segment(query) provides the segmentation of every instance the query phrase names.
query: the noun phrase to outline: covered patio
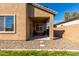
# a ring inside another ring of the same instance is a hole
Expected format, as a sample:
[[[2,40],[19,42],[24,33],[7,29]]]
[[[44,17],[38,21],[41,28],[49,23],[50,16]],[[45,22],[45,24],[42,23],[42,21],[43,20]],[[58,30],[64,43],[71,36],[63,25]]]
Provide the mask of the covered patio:
[[[46,37],[46,35],[51,39],[53,39],[53,19],[55,15],[55,12],[46,7],[43,7],[37,4],[29,4],[28,7],[29,7],[28,11],[29,15],[28,18],[29,16],[29,22],[26,24],[30,24],[28,25],[29,27],[28,28],[30,29],[27,30],[28,32],[27,36],[31,38],[28,39],[30,39],[35,36],[41,36]],[[47,27],[47,22],[49,22],[49,27]]]
[[[31,22],[30,27],[30,35],[31,39],[39,39],[46,38],[46,37],[50,39],[51,37],[53,40],[53,21],[49,19],[51,18],[49,17],[30,17]],[[47,24],[49,21],[49,26],[47,26]]]

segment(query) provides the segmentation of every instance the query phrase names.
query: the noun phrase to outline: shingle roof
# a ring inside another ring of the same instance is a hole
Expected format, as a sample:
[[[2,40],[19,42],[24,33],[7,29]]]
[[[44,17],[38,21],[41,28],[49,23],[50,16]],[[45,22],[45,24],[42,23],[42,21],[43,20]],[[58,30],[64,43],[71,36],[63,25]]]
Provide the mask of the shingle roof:
[[[35,3],[28,3],[31,5],[41,9],[50,13],[56,15],[54,14],[58,13],[53,10],[43,6]]]

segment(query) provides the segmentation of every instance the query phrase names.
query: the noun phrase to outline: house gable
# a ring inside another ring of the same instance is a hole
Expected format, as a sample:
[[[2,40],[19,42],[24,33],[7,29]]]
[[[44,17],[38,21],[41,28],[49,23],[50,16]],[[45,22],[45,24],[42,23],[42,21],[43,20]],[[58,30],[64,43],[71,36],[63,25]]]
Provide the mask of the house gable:
[[[49,11],[48,13],[48,11],[43,9],[30,4],[28,4],[28,9],[29,7],[28,13],[29,11],[28,15],[29,13],[30,17],[49,17],[56,14],[54,14],[54,13]],[[44,8],[46,8],[45,6]]]

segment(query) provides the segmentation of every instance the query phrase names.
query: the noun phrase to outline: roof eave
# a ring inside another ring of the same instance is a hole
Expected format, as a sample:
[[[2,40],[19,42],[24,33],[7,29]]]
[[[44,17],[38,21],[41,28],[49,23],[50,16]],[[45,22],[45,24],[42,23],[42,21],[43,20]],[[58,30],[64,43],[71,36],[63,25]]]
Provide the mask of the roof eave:
[[[48,12],[49,13],[53,14],[54,15],[58,14],[57,13],[56,11],[50,9],[40,5],[35,3],[28,3],[31,5],[41,9]]]

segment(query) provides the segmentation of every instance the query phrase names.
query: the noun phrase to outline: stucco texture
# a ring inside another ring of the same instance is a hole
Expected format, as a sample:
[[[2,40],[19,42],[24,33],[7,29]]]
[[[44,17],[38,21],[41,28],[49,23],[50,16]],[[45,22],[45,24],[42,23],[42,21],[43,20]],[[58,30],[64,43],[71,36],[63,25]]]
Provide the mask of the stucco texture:
[[[40,9],[38,8],[25,3],[7,3],[9,4],[5,3],[1,3],[3,4],[0,4],[0,15],[4,15],[2,16],[7,15],[15,15],[15,32],[13,33],[0,33],[0,40],[27,40],[31,38],[30,31],[30,24],[34,25],[33,24],[32,20],[33,22],[33,18],[37,18],[37,16],[40,20],[42,16],[44,19],[41,20],[46,20],[46,18],[48,18],[50,22],[50,30],[49,34],[50,32],[50,37],[53,37],[53,14],[50,13],[45,11],[45,10]],[[33,28],[31,28],[31,29],[33,33]],[[30,20],[30,17],[34,17],[32,18]]]
[[[52,15],[55,15],[48,12],[46,12],[46,11],[39,8],[35,7],[31,5],[26,6],[28,7],[28,12],[29,18],[28,19],[30,20],[27,20],[28,24],[27,28],[29,29],[27,29],[28,33],[27,35],[29,39],[30,35],[30,31],[29,33],[30,29],[29,28],[31,23],[33,25],[32,21],[38,21],[39,18],[39,20],[42,24],[44,20],[45,21],[49,20],[50,24],[50,29],[49,34],[50,32],[50,37],[53,38],[53,18],[54,16]]]
[[[75,24],[73,25],[65,26],[57,27],[63,29],[64,31],[63,35],[62,33],[63,38],[68,39],[72,41],[79,42],[79,24]]]
[[[12,3],[14,4],[10,3],[12,4],[5,4],[7,3],[3,4],[4,3],[0,4],[0,15],[15,15],[15,33],[0,33],[0,40],[26,40],[26,12],[25,14],[26,10],[26,4],[19,4],[21,3],[17,4]]]

